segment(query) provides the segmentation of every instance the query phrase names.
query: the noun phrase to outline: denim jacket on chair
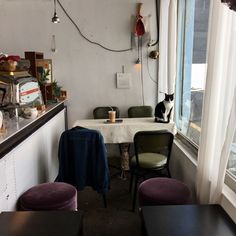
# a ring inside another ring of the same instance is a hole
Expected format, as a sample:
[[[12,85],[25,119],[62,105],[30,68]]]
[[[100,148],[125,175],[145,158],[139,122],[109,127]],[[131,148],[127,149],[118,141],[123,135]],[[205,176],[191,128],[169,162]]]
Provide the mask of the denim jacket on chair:
[[[83,128],[78,126],[63,132],[60,139],[58,156],[59,158],[59,172],[56,181],[69,183],[75,186],[79,191],[84,189],[85,186],[91,186],[95,190],[100,193],[104,193],[108,191],[110,179],[108,166],[107,159],[107,155],[106,148],[104,142],[103,137],[99,131]]]

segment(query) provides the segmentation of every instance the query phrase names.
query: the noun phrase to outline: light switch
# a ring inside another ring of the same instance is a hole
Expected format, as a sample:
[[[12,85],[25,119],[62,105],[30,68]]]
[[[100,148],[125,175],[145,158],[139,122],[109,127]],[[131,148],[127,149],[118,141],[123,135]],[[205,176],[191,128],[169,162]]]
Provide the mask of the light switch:
[[[122,89],[129,89],[131,86],[131,74],[129,73],[117,73],[117,88]]]

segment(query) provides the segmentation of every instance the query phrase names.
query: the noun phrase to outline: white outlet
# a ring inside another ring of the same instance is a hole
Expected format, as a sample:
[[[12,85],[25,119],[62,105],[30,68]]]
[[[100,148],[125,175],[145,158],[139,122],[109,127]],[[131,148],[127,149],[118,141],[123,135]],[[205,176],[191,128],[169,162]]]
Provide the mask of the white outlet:
[[[117,88],[122,89],[129,89],[131,86],[131,74],[129,73],[117,73]]]

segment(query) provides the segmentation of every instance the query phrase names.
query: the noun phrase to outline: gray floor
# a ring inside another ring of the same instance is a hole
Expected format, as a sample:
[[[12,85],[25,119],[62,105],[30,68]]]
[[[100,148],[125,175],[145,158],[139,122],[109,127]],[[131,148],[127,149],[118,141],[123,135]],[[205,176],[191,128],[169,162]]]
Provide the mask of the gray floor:
[[[125,180],[121,179],[118,175],[111,178],[111,188],[107,195],[107,208],[103,208],[103,202],[101,196],[96,192],[88,188],[78,193],[78,208],[84,211],[84,219],[83,223],[84,227],[84,236],[120,236],[118,235],[127,236],[137,236],[141,235],[140,224],[140,220],[139,216],[138,211],[134,212],[131,211],[131,194],[128,190],[129,186],[129,179]],[[111,175],[118,171],[112,168],[111,171]]]

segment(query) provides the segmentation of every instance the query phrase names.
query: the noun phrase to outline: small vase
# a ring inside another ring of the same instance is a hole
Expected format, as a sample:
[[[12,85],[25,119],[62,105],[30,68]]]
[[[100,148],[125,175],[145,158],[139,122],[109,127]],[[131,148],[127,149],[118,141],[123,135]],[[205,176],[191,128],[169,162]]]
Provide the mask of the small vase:
[[[23,112],[24,112],[24,117],[28,119],[35,119],[37,117],[38,113],[38,111],[36,107],[32,108],[29,107],[25,108]]]

